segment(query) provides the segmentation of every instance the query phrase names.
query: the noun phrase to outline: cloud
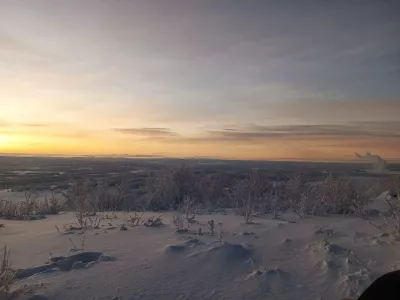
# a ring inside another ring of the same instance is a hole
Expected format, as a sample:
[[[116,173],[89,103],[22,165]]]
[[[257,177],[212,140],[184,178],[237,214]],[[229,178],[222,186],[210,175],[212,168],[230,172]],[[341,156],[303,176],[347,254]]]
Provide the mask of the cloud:
[[[239,128],[230,128],[218,130],[210,130],[205,132],[201,135],[196,137],[190,137],[187,139],[191,141],[204,142],[250,142],[254,143],[277,139],[302,140],[312,140],[319,141],[345,138],[350,139],[377,138],[388,138],[400,140],[400,133],[395,128],[396,123],[390,123],[386,124],[381,122],[377,123],[367,123],[362,126],[358,123],[343,125],[293,125],[273,126],[255,125]]]
[[[276,142],[298,142],[296,143],[310,142],[314,145],[327,148],[354,148],[367,146],[377,150],[377,147],[386,147],[390,144],[392,149],[397,147],[400,151],[400,134],[398,130],[400,122],[355,122],[347,124],[282,125],[278,126],[252,125],[243,126],[239,125],[205,130],[190,134],[177,132],[167,128],[117,128],[112,131],[126,135],[145,138],[155,140],[162,139],[162,143],[167,143],[187,145],[194,144],[224,144],[247,145],[264,145]]]
[[[0,120],[0,127],[10,128],[15,127],[46,127],[51,126],[50,124],[42,123],[25,123],[9,122]]]
[[[49,124],[33,123],[23,123],[18,126],[27,127],[45,127],[50,126]]]
[[[176,137],[177,133],[174,132],[167,128],[117,128],[113,131],[117,132],[134,136],[136,136],[148,138],[161,138]]]

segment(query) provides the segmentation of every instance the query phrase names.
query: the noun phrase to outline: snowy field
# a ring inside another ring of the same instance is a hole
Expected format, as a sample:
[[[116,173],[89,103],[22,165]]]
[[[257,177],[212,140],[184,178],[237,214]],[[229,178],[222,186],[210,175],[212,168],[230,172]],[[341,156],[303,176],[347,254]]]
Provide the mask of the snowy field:
[[[143,219],[161,215],[163,225],[158,227],[134,226],[128,221],[132,215],[127,213],[98,213],[95,217],[100,223],[97,227],[84,230],[69,230],[76,222],[75,213],[67,213],[32,221],[0,220],[4,225],[0,230],[0,246],[9,245],[12,267],[18,269],[11,299],[47,299],[58,300],[81,299],[284,299],[340,299],[346,296],[357,296],[378,276],[390,270],[399,269],[400,263],[399,241],[395,233],[385,233],[370,224],[383,224],[380,217],[364,220],[360,218],[342,216],[306,217],[302,218],[286,213],[275,219],[268,215],[254,219],[253,225],[244,223],[243,218],[230,211],[222,213],[206,213],[197,215],[187,232],[177,233],[173,220],[175,212],[158,214],[145,213]],[[386,206],[382,198],[370,204],[384,212]],[[215,226],[213,235],[209,223],[213,219]]]

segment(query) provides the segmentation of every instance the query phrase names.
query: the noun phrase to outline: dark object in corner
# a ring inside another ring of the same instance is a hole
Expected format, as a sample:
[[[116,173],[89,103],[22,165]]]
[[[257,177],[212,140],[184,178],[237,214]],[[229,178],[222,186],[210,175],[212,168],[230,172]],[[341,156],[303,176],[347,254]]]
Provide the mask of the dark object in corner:
[[[400,270],[397,271],[389,272],[375,280],[361,295],[357,300],[389,300],[400,299]]]

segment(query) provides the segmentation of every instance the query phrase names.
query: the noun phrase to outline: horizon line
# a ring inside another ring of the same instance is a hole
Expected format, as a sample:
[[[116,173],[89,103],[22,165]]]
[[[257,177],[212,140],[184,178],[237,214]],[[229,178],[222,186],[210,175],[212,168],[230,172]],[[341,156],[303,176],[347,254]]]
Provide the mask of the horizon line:
[[[126,155],[112,154],[108,155],[82,154],[41,154],[19,153],[0,153],[0,157],[20,157],[43,158],[107,158],[114,159],[112,158],[133,159],[165,159],[188,160],[194,160],[198,159],[207,160],[232,161],[264,162],[295,162],[326,163],[357,163],[361,164],[370,162],[366,160],[354,159],[328,159],[324,160],[318,159],[313,160],[313,159],[288,158],[270,159],[246,159],[232,158],[210,157],[202,157],[198,156],[188,157],[177,157],[157,155],[147,154]],[[400,158],[388,158],[384,160],[390,163],[400,163]]]

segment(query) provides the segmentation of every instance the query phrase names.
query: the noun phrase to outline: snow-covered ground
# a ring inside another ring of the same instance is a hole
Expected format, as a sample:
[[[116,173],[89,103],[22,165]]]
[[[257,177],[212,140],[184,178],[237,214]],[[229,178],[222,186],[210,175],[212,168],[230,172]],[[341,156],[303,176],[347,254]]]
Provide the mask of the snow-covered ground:
[[[7,244],[10,249],[13,267],[26,270],[17,274],[20,278],[13,287],[19,291],[13,299],[46,299],[63,300],[112,299],[117,295],[123,295],[123,299],[320,299],[326,300],[358,295],[378,276],[388,271],[400,268],[400,242],[394,236],[383,234],[366,220],[343,216],[311,217],[299,219],[287,213],[277,220],[268,216],[256,218],[254,224],[244,224],[243,218],[232,213],[204,214],[196,216],[196,223],[192,224],[189,233],[176,233],[172,218],[175,213],[162,214],[165,227],[151,228],[142,226],[130,227],[125,231],[120,230],[120,225],[129,217],[129,213],[116,213],[116,218],[109,213],[98,214],[102,218],[100,228],[60,235],[56,228],[62,229],[64,225],[75,221],[73,212],[34,221],[0,220],[5,226],[0,229],[0,248]],[[207,222],[214,219],[216,225],[215,236],[210,235]],[[73,242],[80,249],[84,238],[83,253],[70,251]],[[68,257],[50,266],[45,264],[51,257],[55,262],[59,256]],[[144,217],[158,214],[146,213]],[[29,269],[35,266],[43,266],[36,269]],[[200,227],[203,234],[198,235]]]

